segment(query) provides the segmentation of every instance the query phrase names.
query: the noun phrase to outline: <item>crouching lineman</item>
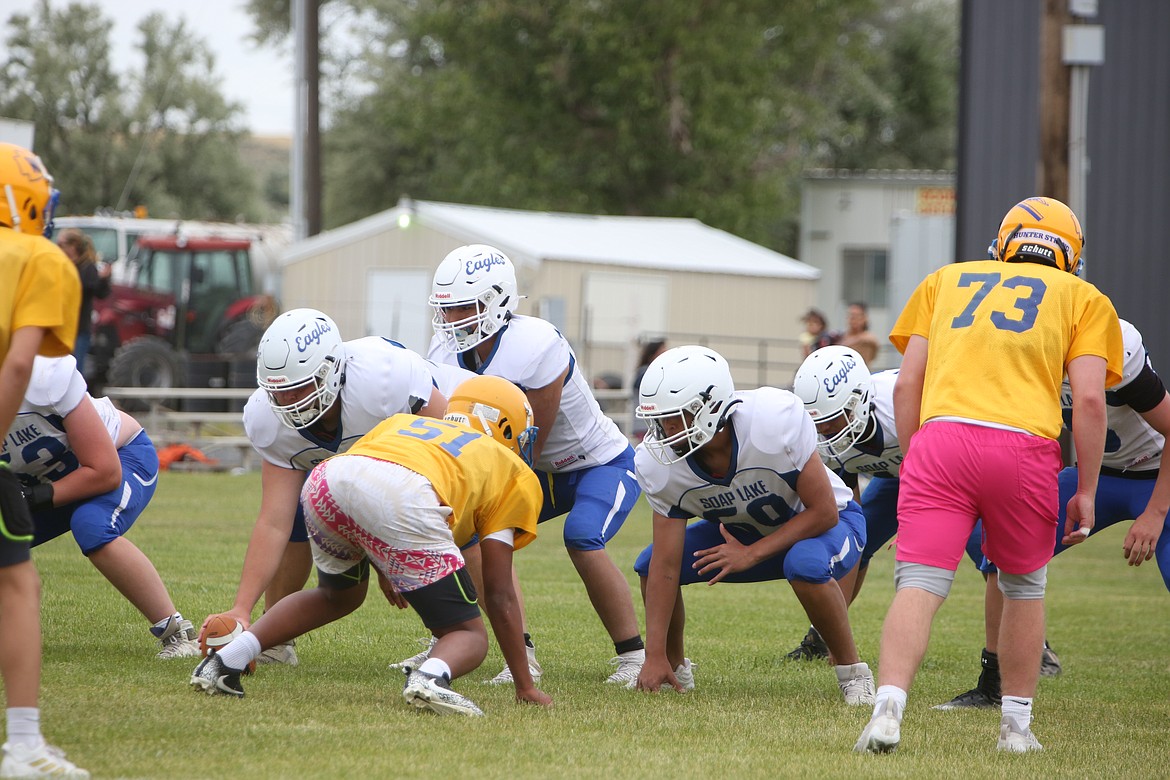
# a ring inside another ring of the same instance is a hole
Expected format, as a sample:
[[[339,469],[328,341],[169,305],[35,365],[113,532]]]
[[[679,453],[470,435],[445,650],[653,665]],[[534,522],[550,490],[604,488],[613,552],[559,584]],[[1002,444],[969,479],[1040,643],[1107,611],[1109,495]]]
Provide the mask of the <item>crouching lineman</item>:
[[[694,688],[693,670],[683,646],[684,608],[680,586],[697,582],[756,582],[786,579],[830,649],[841,691],[849,705],[866,705],[874,702],[874,681],[867,664],[860,661],[849,624],[845,597],[837,581],[855,569],[865,544],[865,519],[844,483],[823,464],[816,450],[816,428],[799,399],[787,391],[769,387],[736,393],[726,360],[705,347],[687,346],[670,349],[652,362],[641,381],[638,416],[648,422],[649,432],[636,451],[636,475],[653,511],[653,542],[635,562],[645,600],[647,632],[646,660],[635,686],[647,692],[671,686],[680,692]],[[692,516],[703,519],[686,526]]]
[[[478,533],[487,613],[505,659],[512,670],[517,700],[549,706],[553,699],[536,688],[529,672],[519,604],[512,582],[512,553],[535,539],[541,489],[528,463],[536,434],[531,409],[520,389],[499,377],[475,377],[453,392],[443,421],[400,413],[381,423],[342,454],[327,459],[312,470],[301,494],[314,561],[318,570],[318,587],[286,596],[220,652],[212,651],[194,671],[190,684],[209,693],[243,697],[240,674],[262,651],[350,614],[364,601],[371,563],[416,611],[437,639],[427,660],[416,669],[407,669],[403,695],[407,703],[442,714],[483,715],[473,702],[450,688],[450,680],[475,670],[486,657],[488,641],[473,585],[459,549]]]

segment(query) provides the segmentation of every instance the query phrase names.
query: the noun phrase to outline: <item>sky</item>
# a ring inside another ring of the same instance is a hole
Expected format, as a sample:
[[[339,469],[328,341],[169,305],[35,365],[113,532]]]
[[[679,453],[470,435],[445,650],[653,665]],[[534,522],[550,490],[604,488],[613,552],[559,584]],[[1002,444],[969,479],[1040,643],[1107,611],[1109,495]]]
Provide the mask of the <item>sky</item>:
[[[141,55],[133,46],[138,37],[137,24],[151,12],[160,11],[169,19],[184,17],[188,27],[211,46],[216,57],[215,73],[222,79],[222,90],[227,98],[243,105],[245,125],[256,135],[292,135],[294,104],[292,46],[286,44],[283,51],[271,46],[259,47],[247,40],[253,28],[243,0],[203,0],[193,3],[170,0],[88,0],[99,6],[103,15],[115,21],[111,42],[113,66],[119,72],[141,67]]]

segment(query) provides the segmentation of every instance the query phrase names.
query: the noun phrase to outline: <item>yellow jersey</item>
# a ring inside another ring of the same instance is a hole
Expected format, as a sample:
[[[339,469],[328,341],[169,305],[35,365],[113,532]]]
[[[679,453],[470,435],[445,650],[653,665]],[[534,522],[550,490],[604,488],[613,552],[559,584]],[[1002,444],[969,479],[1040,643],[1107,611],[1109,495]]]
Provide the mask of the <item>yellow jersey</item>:
[[[543,498],[539,482],[535,474],[517,455],[495,440],[460,423],[406,414],[396,414],[380,423],[337,458],[363,456],[398,464],[428,479],[441,502],[452,510],[449,521],[456,544],[465,545],[477,532],[481,539],[492,533],[509,528],[515,529],[514,549],[520,549],[535,539],[537,521]]]
[[[33,326],[47,329],[38,354],[50,357],[61,357],[72,353],[76,336],[81,298],[80,280],[74,265],[59,247],[43,237],[29,235],[0,226],[0,362],[7,355],[13,332],[19,328]]]
[[[912,295],[891,331],[890,341],[903,353],[912,334],[929,340],[929,355],[924,382],[920,422],[947,415],[1018,428],[1046,438],[1057,439],[1062,425],[1060,392],[1067,364],[1083,354],[1101,357],[1107,361],[1106,388],[1120,382],[1123,359],[1123,343],[1118,317],[1110,300],[1092,285],[1064,271],[1034,263],[1009,263],[987,260],[948,265],[927,276]]]

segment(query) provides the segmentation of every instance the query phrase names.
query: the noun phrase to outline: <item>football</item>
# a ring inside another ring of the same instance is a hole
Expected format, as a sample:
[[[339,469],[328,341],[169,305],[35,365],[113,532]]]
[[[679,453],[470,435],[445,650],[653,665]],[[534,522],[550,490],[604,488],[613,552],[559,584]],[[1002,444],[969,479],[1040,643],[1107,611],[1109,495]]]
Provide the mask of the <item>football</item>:
[[[243,632],[243,626],[233,618],[222,615],[216,615],[209,618],[204,629],[199,638],[199,644],[202,656],[206,656],[210,649],[220,650]]]

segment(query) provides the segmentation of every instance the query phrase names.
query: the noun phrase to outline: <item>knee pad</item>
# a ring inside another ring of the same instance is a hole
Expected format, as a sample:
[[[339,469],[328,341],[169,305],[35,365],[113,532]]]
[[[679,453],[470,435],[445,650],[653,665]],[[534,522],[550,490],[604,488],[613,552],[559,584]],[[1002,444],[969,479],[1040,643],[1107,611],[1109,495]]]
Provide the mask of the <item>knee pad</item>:
[[[894,575],[896,592],[906,588],[915,588],[923,590],[945,599],[949,594],[955,575],[954,571],[931,565],[908,562],[896,561]]]
[[[1014,600],[1035,600],[1045,598],[1047,565],[1035,571],[1027,574],[1009,574],[1001,571],[999,574],[998,587],[1006,598]]]

